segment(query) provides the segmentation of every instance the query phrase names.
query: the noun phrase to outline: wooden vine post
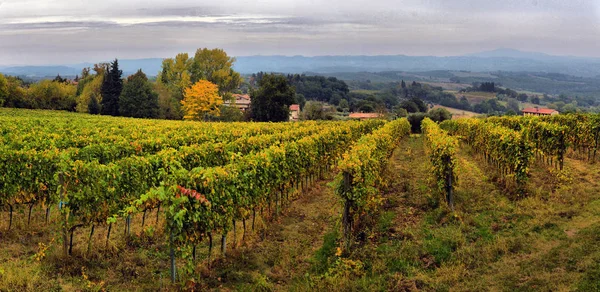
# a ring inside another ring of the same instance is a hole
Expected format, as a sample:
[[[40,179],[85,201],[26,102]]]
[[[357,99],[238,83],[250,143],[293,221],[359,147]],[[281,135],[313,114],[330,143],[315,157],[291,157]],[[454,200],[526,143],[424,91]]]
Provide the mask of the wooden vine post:
[[[453,170],[451,166],[452,164],[451,158],[450,156],[446,156],[444,160],[446,169],[446,189],[447,197],[446,197],[448,205],[449,205],[452,211],[454,211],[453,192]]]
[[[342,217],[344,232],[344,236],[346,243],[346,248],[350,247],[351,234],[352,218],[351,210],[352,208],[353,202],[347,198],[345,201],[344,207],[343,218]],[[343,187],[346,194],[352,191],[351,189],[352,175],[347,172],[343,172]]]
[[[64,202],[66,195],[66,190],[65,186],[64,173],[59,173],[59,179],[60,195],[61,207],[59,210],[61,214],[62,220],[62,231],[63,255],[65,258],[69,256],[68,231],[68,212],[66,212],[62,206],[62,202]]]

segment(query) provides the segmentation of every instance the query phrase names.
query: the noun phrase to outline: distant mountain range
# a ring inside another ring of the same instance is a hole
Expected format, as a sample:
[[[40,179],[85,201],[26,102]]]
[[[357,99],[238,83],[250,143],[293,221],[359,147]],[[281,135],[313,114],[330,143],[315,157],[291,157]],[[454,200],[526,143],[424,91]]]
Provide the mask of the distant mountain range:
[[[527,52],[511,49],[500,49],[461,56],[442,57],[428,56],[383,55],[379,56],[318,56],[314,57],[296,56],[246,56],[238,57],[234,68],[242,74],[249,74],[261,71],[267,72],[296,73],[312,72],[325,74],[339,72],[371,72],[402,71],[417,72],[437,70],[463,70],[475,72],[514,71],[522,71],[556,73],[561,73],[575,76],[588,77],[600,76],[600,59],[565,56],[555,56],[534,52]],[[94,66],[90,63],[48,66],[22,66],[0,67],[0,72],[10,75],[28,76],[34,78],[51,77],[59,74],[63,76],[74,76],[80,73],[82,68]],[[162,58],[150,58],[148,59],[125,59],[119,60],[120,67],[126,75],[132,74],[141,69],[150,76],[155,76],[160,70]]]

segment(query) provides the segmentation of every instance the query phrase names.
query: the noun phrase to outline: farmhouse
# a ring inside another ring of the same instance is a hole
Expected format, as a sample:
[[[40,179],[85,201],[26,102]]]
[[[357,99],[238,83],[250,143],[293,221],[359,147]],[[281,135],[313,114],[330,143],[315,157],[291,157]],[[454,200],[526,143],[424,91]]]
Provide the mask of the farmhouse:
[[[239,109],[244,112],[250,107],[251,99],[249,95],[245,94],[234,94],[233,97],[235,98],[234,105],[235,106]],[[229,106],[232,103],[229,101],[225,101],[224,104]]]
[[[292,121],[298,121],[299,119],[300,108],[299,104],[293,104],[289,106],[290,111],[290,115],[289,120]]]
[[[559,114],[559,112],[555,110],[552,109],[535,107],[536,108],[526,108],[522,110],[523,115],[526,116],[540,116],[551,115],[555,115]]]

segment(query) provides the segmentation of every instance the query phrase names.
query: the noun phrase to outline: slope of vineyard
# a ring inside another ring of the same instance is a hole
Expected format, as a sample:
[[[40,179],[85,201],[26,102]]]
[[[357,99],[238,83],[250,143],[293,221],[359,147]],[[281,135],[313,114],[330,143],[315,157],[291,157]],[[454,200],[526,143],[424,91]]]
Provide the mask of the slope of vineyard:
[[[492,290],[595,291],[600,289],[600,166],[597,162],[600,115],[565,115],[543,118],[503,117],[451,120],[439,124],[425,118],[421,134],[408,135],[410,126],[406,118],[393,121],[268,123],[210,123],[140,120],[53,112],[0,109],[0,290],[17,291],[98,291],[161,290],[323,291]]]

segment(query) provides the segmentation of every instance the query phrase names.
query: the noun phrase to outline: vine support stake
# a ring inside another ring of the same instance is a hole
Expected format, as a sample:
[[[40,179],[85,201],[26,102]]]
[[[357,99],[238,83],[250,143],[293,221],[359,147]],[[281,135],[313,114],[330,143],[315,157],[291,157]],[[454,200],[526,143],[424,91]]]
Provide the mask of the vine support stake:
[[[10,232],[12,225],[13,210],[13,206],[10,204],[8,204],[9,208],[9,224],[8,229]]]
[[[346,248],[350,248],[351,230],[352,221],[351,214],[352,201],[350,199],[346,198],[344,206],[344,211],[342,220],[343,220],[344,233],[344,237],[346,242]],[[344,192],[347,194],[351,192],[351,185],[352,177],[350,173],[344,172],[343,176]]]
[[[28,219],[28,224],[27,222],[28,227],[30,226],[31,216],[32,210],[34,205],[32,202],[29,206]]]
[[[223,257],[226,257],[226,245],[227,231],[223,231],[224,233],[222,234],[221,241],[221,254],[222,252]]]
[[[235,249],[237,244],[237,233],[236,222],[237,221],[233,220],[233,245],[232,249]]]
[[[454,211],[453,192],[453,187],[452,183],[453,179],[452,170],[451,167],[448,171],[447,176],[447,201],[452,211]]]
[[[66,195],[66,191],[64,177],[64,173],[59,173],[59,184],[61,196],[60,203],[61,203],[59,209],[61,213],[62,217],[62,229],[63,251],[63,255],[65,258],[69,256],[68,227],[68,213],[62,208],[62,204],[65,200]]]
[[[158,224],[159,220],[160,210],[161,204],[158,204],[157,212],[156,217],[156,224]]]
[[[112,222],[110,222],[108,227],[106,241],[106,249],[108,249],[109,245],[109,240],[111,232],[112,226]]]
[[[210,267],[210,262],[212,255],[213,244],[213,240],[212,233],[210,232],[208,232],[209,241],[209,245],[208,258],[209,265]]]
[[[46,208],[45,223],[47,225],[49,221],[50,213],[50,206],[49,204]]]
[[[95,226],[96,225],[92,224],[88,243],[87,256],[88,254],[88,257],[91,252],[92,245],[93,239],[94,229],[95,231]]]

